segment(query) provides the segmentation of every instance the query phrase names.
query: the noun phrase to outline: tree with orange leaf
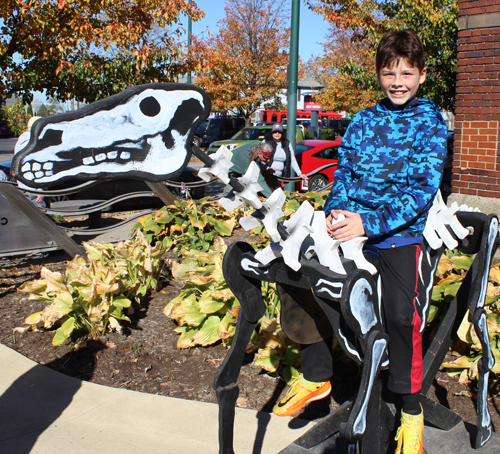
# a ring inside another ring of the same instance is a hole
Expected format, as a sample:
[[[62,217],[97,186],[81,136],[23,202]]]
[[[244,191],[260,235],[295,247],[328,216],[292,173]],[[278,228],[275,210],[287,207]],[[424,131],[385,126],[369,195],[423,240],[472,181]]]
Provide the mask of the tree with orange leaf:
[[[454,103],[456,75],[458,20],[458,0],[382,0],[375,2],[371,0],[307,0],[308,5],[315,11],[321,14],[331,23],[329,41],[324,45],[325,53],[324,57],[316,62],[327,88],[325,92],[318,101],[326,108],[356,112],[380,99],[383,95],[379,90],[376,77],[374,60],[377,46],[382,36],[389,31],[409,28],[417,31],[423,44],[428,68],[427,79],[419,90],[419,95],[431,99],[441,108],[454,112]]]
[[[225,11],[227,16],[221,21],[218,35],[203,40],[194,38],[191,58],[198,62],[196,84],[205,89],[211,97],[213,110],[228,112],[244,117],[248,122],[251,114],[267,102],[274,103],[286,86],[286,69],[289,58],[286,50],[289,44],[288,12],[286,8],[286,0],[226,0]]]
[[[171,81],[190,69],[182,58],[182,49],[177,40],[183,31],[180,24],[181,14],[188,15],[195,21],[204,15],[194,1],[178,0],[99,0],[0,0],[0,66],[2,73],[0,80],[0,105],[10,96],[17,95],[27,102],[32,98],[32,91],[43,91],[60,99],[71,98],[88,102],[114,94],[134,85],[143,83]]]

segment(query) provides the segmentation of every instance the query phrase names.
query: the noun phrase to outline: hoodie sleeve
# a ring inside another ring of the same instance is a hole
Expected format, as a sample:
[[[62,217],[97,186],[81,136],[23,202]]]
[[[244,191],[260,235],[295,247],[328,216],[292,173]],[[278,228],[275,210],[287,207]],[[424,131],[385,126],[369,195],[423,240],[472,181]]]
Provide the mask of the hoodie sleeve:
[[[352,180],[352,164],[354,156],[361,143],[362,120],[358,113],[351,122],[342,140],[342,142],[338,150],[339,154],[338,166],[334,174],[334,184],[329,195],[325,203],[324,210],[327,217],[332,209],[340,209],[345,210],[348,199],[347,192]]]
[[[383,202],[378,205],[376,209],[360,213],[367,237],[371,239],[391,235],[406,228],[422,216],[430,207],[440,185],[446,151],[446,127],[440,115],[433,118],[432,124],[426,124],[417,147],[412,147],[414,151],[410,157],[407,173],[407,186],[399,192],[394,193],[384,198]]]

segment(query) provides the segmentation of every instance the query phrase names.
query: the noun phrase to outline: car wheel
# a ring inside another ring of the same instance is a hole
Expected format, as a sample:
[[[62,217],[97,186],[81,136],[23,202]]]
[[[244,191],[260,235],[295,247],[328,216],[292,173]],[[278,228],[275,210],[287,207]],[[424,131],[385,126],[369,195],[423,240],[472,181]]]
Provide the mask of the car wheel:
[[[50,198],[50,202],[55,203],[57,202],[68,201],[70,200],[68,196],[66,195],[61,195],[57,196],[51,196]]]
[[[328,180],[324,175],[318,174],[312,177],[309,181],[308,188],[308,190],[315,192],[322,192],[327,184],[328,184]]]
[[[197,147],[200,147],[202,143],[200,137],[195,135],[193,138],[192,144]]]

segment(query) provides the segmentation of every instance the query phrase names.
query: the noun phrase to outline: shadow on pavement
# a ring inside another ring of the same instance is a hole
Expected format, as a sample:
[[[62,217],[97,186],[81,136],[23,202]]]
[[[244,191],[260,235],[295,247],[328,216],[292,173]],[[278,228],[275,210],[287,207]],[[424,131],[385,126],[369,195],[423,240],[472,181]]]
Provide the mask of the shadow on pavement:
[[[31,452],[39,436],[59,418],[71,402],[74,396],[81,387],[81,381],[61,374],[49,368],[52,367],[57,369],[73,358],[75,352],[70,352],[62,357],[44,366],[37,364],[17,379],[12,384],[0,397],[0,453],[6,453],[27,454]],[[95,367],[95,363],[87,366],[88,373],[91,375]],[[5,363],[2,367],[9,367]]]

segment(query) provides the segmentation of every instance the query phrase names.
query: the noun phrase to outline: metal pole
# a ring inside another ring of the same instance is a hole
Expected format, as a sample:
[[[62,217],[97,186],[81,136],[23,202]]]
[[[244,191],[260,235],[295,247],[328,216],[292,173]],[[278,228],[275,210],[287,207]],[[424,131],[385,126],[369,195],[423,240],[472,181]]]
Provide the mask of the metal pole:
[[[188,16],[188,53],[190,53],[191,47],[191,41],[192,25],[192,21],[190,16]],[[187,83],[190,84],[191,84],[191,72],[189,72],[187,76]]]
[[[299,34],[300,10],[300,0],[292,0],[291,21],[290,54],[288,93],[287,131],[287,137],[293,149],[295,153],[296,133],[297,101],[298,77]],[[285,183],[285,189],[293,193],[295,188],[295,183]],[[291,168],[291,176],[294,176],[294,172]]]

